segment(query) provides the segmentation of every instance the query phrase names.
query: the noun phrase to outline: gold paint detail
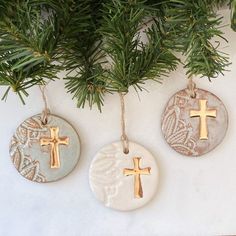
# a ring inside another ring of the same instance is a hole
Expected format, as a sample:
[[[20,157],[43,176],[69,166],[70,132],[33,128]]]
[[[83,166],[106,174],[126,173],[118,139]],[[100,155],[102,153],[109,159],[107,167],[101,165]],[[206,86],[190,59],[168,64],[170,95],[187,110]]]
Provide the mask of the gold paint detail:
[[[69,138],[67,137],[59,137],[59,127],[51,127],[50,129],[51,137],[44,137],[40,139],[40,145],[42,146],[46,146],[50,145],[51,149],[50,159],[51,167],[52,169],[56,169],[60,168],[60,158],[59,149],[59,145],[69,145]]]
[[[200,140],[207,140],[208,138],[207,118],[208,117],[216,118],[216,116],[217,110],[213,109],[207,109],[207,100],[201,99],[200,98],[199,103],[200,110],[190,110],[190,116],[191,118],[198,117],[200,118]]]
[[[134,165],[134,169],[131,169],[125,168],[123,172],[125,176],[135,175],[134,176],[134,192],[135,198],[143,198],[143,191],[142,186],[141,179],[140,175],[150,175],[151,169],[151,167],[149,167],[141,169],[140,166],[140,162],[141,158],[139,157],[134,157],[133,160]]]

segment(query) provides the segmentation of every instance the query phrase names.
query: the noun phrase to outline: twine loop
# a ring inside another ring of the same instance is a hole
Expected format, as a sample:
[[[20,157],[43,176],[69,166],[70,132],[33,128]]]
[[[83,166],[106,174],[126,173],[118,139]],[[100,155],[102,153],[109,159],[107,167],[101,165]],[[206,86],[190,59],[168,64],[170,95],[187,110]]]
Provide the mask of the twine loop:
[[[187,87],[188,91],[189,94],[191,98],[196,98],[196,83],[194,82],[193,81],[192,75],[191,77],[190,75]]]
[[[122,132],[121,139],[123,147],[123,152],[126,154],[130,153],[129,152],[129,142],[128,137],[126,133],[126,129],[125,116],[125,108],[124,95],[123,93],[119,93],[121,106],[121,128]]]
[[[46,99],[45,91],[46,85],[39,85],[39,86],[42,96],[44,104],[44,108],[41,115],[41,121],[43,125],[46,125],[48,123],[48,119],[50,114],[50,110],[48,108],[47,97]]]

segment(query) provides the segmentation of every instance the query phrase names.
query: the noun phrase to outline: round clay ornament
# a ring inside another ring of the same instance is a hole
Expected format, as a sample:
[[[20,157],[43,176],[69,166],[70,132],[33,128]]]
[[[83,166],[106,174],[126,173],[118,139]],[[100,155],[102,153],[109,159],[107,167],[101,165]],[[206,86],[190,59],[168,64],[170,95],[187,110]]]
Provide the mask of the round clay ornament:
[[[10,143],[10,155],[13,163],[19,173],[24,177],[29,180],[40,183],[54,182],[61,179],[69,174],[76,166],[79,160],[80,154],[80,142],[78,134],[75,130],[66,120],[54,115],[49,115],[47,124],[42,124],[41,115],[36,115],[24,121],[17,129]]]
[[[126,155],[123,151],[123,146],[122,142],[115,142],[104,147],[96,154],[94,159],[91,164],[89,174],[90,186],[96,198],[106,206],[115,210],[126,211],[133,210],[141,207],[148,203],[154,196],[156,192],[158,184],[158,170],[156,162],[151,153],[143,147],[138,144],[129,141],[129,153]]]
[[[188,89],[184,89],[173,95],[168,102],[162,116],[162,131],[165,139],[172,148],[179,153],[188,156],[200,156],[209,152],[221,143],[226,133],[228,125],[228,116],[226,108],[220,99],[216,96],[208,91],[200,89],[195,89],[195,97],[191,97]]]

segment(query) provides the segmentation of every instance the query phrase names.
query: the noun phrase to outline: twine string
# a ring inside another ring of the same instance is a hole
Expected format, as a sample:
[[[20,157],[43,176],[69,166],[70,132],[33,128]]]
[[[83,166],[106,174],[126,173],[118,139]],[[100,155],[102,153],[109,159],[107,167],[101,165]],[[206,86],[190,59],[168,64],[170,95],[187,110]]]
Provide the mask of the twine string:
[[[130,153],[129,152],[129,142],[128,137],[126,133],[126,129],[125,116],[125,108],[124,95],[123,93],[119,93],[121,106],[121,130],[122,132],[121,139],[123,146],[123,152],[126,154]]]
[[[45,92],[46,85],[39,85],[39,86],[42,96],[44,104],[44,108],[42,112],[41,118],[43,126],[44,124],[45,126],[48,122],[48,118],[50,114],[50,109],[49,111],[47,99]]]
[[[196,84],[193,80],[193,77],[191,76],[190,75],[187,87],[189,94],[191,98],[195,98],[196,96],[196,90],[195,92],[196,88]]]

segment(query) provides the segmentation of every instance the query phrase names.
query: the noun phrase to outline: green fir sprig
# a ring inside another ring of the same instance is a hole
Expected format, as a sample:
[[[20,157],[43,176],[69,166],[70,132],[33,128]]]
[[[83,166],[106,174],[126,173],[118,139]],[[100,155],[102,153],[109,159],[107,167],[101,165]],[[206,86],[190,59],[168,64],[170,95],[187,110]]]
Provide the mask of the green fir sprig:
[[[157,18],[155,14],[155,8],[151,8],[147,3],[147,1],[126,1],[114,0],[104,5],[102,25],[99,31],[103,37],[104,43],[104,50],[110,59],[110,68],[107,72],[108,87],[110,91],[124,92],[128,92],[130,86],[134,87],[137,90],[141,90],[146,80],[150,80],[160,81],[162,77],[168,74],[170,70],[175,70],[177,63],[177,59],[169,49],[165,42],[165,36],[166,32],[163,32],[161,17]],[[146,37],[146,42],[143,41],[142,37]],[[149,24],[145,24],[148,20]]]
[[[220,40],[228,41],[223,37],[222,26],[222,17],[218,16],[215,8],[226,1],[221,0],[217,1],[201,0],[170,0],[164,5],[166,6],[165,11],[167,22],[172,29],[172,32],[175,39],[174,41],[176,49],[182,52],[186,57],[185,66],[188,76],[196,75],[205,76],[209,79],[216,77],[220,74],[223,74],[229,64],[228,57],[226,54],[220,51]]]
[[[3,85],[8,86],[7,90],[2,99],[5,99],[10,89],[17,93],[24,102],[23,96],[28,95],[27,90],[32,86],[44,83],[45,80],[56,78],[56,73],[59,71],[60,67],[54,63],[59,55],[59,51],[57,51],[57,45],[59,37],[57,26],[54,15],[50,12],[48,12],[39,5],[35,5],[35,1],[1,1],[0,5],[2,10],[0,17],[0,83]]]
[[[127,93],[132,86],[136,91],[142,90],[147,80],[161,81],[171,71],[176,69],[179,60],[175,55],[176,50],[182,52],[186,58],[185,65],[188,76],[195,75],[205,76],[210,79],[223,73],[229,63],[227,55],[220,51],[220,40],[225,40],[221,28],[222,18],[217,15],[216,8],[229,1],[223,0],[162,0],[158,1],[152,0],[66,0],[0,0],[0,85],[7,87],[3,100],[7,97],[10,90],[16,92],[23,101],[28,94],[28,89],[33,86],[42,84],[49,80],[56,80],[58,72],[65,71],[65,86],[68,92],[72,94],[79,107],[84,107],[87,102],[91,108],[94,104],[101,110],[106,93],[122,92]]]

